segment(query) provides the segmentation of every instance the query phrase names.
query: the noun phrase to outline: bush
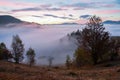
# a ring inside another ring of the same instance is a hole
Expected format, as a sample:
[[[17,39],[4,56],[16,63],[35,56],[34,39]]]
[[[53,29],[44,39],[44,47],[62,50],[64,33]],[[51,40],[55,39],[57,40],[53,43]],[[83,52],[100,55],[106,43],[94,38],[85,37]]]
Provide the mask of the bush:
[[[78,76],[78,74],[74,72],[70,71],[67,75],[69,76],[76,77]]]
[[[75,52],[74,56],[75,60],[75,63],[77,67],[79,67],[83,65],[90,64],[94,63],[93,62],[90,55],[83,49],[82,48],[78,48]]]
[[[68,54],[66,57],[66,67],[69,69],[72,63],[71,62],[70,56]]]
[[[5,44],[4,43],[0,43],[0,60],[7,60],[8,62],[8,59],[14,58],[13,57],[10,51],[7,49]]]

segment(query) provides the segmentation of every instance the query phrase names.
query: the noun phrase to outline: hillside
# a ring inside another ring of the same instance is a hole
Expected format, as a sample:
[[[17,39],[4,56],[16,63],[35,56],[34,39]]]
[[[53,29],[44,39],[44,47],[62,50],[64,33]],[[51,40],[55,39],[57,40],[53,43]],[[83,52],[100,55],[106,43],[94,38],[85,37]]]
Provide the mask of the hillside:
[[[1,15],[0,18],[0,27],[8,28],[17,27],[34,27],[39,28],[41,25],[37,23],[31,22],[22,21],[12,16],[8,15]]]
[[[14,17],[7,15],[1,15],[0,18],[0,24],[4,24],[15,23],[21,23],[24,22]]]
[[[30,68],[30,67],[24,64],[16,64],[8,62],[0,61],[0,80],[120,80],[120,66],[108,67],[90,67],[86,69],[87,68],[75,69],[69,69],[69,70],[64,67],[55,67],[51,68],[45,67],[35,66]]]

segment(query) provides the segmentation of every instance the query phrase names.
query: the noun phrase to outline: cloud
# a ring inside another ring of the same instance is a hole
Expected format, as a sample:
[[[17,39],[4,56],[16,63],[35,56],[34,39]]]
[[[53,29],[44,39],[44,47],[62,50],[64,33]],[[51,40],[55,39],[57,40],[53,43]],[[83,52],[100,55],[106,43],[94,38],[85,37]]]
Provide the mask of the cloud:
[[[16,12],[27,11],[38,11],[42,9],[38,8],[34,7],[35,8],[26,8],[20,9],[12,10],[12,12]]]
[[[66,10],[68,9],[56,8],[47,8],[43,10],[47,10],[56,11],[62,10]]]
[[[74,18],[66,17],[60,17],[55,15],[49,14],[44,14],[44,16],[46,16],[56,18],[64,19],[75,20]]]
[[[70,4],[68,5],[64,5],[64,7],[70,8],[70,7],[74,9],[72,10],[78,10],[91,9],[91,8],[95,9],[98,8],[96,9],[101,8],[111,8],[112,6],[112,8],[116,6],[116,4],[107,2],[103,3],[104,2],[86,2],[88,3],[84,2],[79,2],[77,3]]]
[[[3,8],[3,7],[8,9],[6,10],[7,12],[9,8],[9,11],[14,12],[28,11],[35,11],[46,10],[53,11],[66,10],[66,9],[59,8],[59,6],[57,7],[52,7],[54,6],[48,3],[37,3],[33,2],[33,4],[30,0],[30,2],[26,2],[22,1],[24,2],[20,1],[14,1],[14,2],[11,0],[12,1],[8,0],[1,0],[0,3],[1,8]]]
[[[53,8],[46,6],[48,7],[45,6],[43,7],[39,7],[27,8],[20,9],[12,10],[12,12],[16,12],[29,11],[44,11],[42,10],[55,11],[66,10],[68,9],[57,8]]]
[[[73,17],[73,15],[71,14],[68,15],[71,17]]]
[[[74,40],[72,38],[71,40],[65,35],[72,32],[77,29],[75,27],[71,28],[67,27],[63,28],[61,26],[59,30],[57,25],[56,28],[48,26],[40,25],[42,26],[38,25],[37,26],[41,28],[37,29],[39,28],[36,28],[36,25],[32,24],[31,25],[23,24],[16,24],[11,28],[4,28],[6,29],[0,28],[0,42],[4,41],[7,45],[9,49],[10,48],[12,40],[12,36],[18,34],[23,41],[24,44],[25,42],[25,51],[29,49],[29,47],[33,47],[31,48],[35,49],[36,57],[37,62],[41,63],[45,63],[46,62],[47,65],[47,62],[45,58],[45,62],[42,59],[38,60],[39,57],[40,59],[42,55],[42,58],[49,56],[55,57],[55,62],[53,63],[58,63],[63,62],[63,64],[66,59],[66,55],[68,54],[72,56],[74,52],[74,51],[77,47]],[[3,26],[1,27],[5,27],[7,26]]]
[[[43,16],[31,15],[32,17],[43,18]]]
[[[15,2],[8,0],[0,0],[0,6],[3,6],[9,8],[24,8],[22,7],[26,8],[28,7],[37,6],[41,4],[35,3],[28,2],[30,3],[19,2],[13,1]]]
[[[91,5],[89,4],[91,3],[78,3],[71,5],[74,7],[80,7],[89,8],[93,8],[95,6]]]
[[[97,10],[99,11],[95,11],[92,13],[101,14],[113,14],[120,13],[120,10]]]
[[[87,18],[91,17],[91,15],[81,15],[80,18],[86,19]]]
[[[13,13],[2,11],[0,11],[0,14],[11,14]]]
[[[59,17],[54,15],[48,14],[44,14],[44,16],[49,16],[52,17],[57,18]]]
[[[85,8],[80,7],[76,7],[72,10],[84,10]]]
[[[73,8],[73,10],[75,10],[79,8],[81,10],[85,9],[86,8],[91,8],[93,6],[88,4],[90,3],[86,3],[80,2],[82,3],[77,3],[66,5],[62,6],[68,8]]]
[[[49,4],[42,4],[44,5],[40,5],[40,7],[45,8],[51,7],[53,5]]]

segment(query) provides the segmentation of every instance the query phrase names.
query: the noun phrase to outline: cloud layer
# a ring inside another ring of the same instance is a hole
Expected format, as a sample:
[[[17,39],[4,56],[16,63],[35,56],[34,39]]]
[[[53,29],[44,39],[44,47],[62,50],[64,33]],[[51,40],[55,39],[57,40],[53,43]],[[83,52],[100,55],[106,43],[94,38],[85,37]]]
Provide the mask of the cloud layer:
[[[62,19],[65,21],[63,22],[69,22],[65,20],[73,20],[73,22],[80,21],[88,15],[97,15],[103,18],[104,20],[107,16],[108,19],[117,20],[119,20],[120,16],[120,0],[88,0],[56,0],[52,1],[46,0],[21,0],[17,1],[13,0],[1,0],[0,3],[0,15],[5,15],[3,14],[11,15],[26,21],[30,21],[31,22],[30,16],[28,17],[26,16],[31,15],[32,18],[33,16],[35,20],[33,21],[38,22],[38,18],[44,18],[40,23],[42,24],[41,22],[45,22],[48,21],[48,18],[45,20],[44,20],[45,18],[44,17],[51,17],[55,19],[53,21],[51,18],[50,22],[51,21],[60,22],[57,20]],[[111,18],[111,16],[114,16],[114,18]],[[48,15],[43,15],[45,14],[50,14]],[[86,16],[84,15],[87,14]],[[56,18],[56,21],[55,20]]]

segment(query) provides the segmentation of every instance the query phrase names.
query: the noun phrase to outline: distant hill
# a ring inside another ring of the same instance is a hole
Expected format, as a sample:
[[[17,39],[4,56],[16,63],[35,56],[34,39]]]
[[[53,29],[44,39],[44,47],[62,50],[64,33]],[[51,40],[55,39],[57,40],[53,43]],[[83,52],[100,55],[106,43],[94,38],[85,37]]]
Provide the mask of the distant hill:
[[[22,25],[26,26],[30,26],[28,27],[33,26],[39,28],[40,26],[40,24],[32,22],[29,22],[23,21],[12,16],[8,15],[0,15],[0,25],[3,25],[1,26],[0,27],[3,27],[4,24],[4,27],[11,27],[24,26]]]
[[[0,24],[4,24],[15,23],[21,23],[24,22],[14,17],[7,15],[0,15]]]
[[[59,24],[62,25],[79,25],[76,23],[61,23],[63,24]]]
[[[116,21],[108,20],[103,22],[106,24],[120,24],[120,21]]]

